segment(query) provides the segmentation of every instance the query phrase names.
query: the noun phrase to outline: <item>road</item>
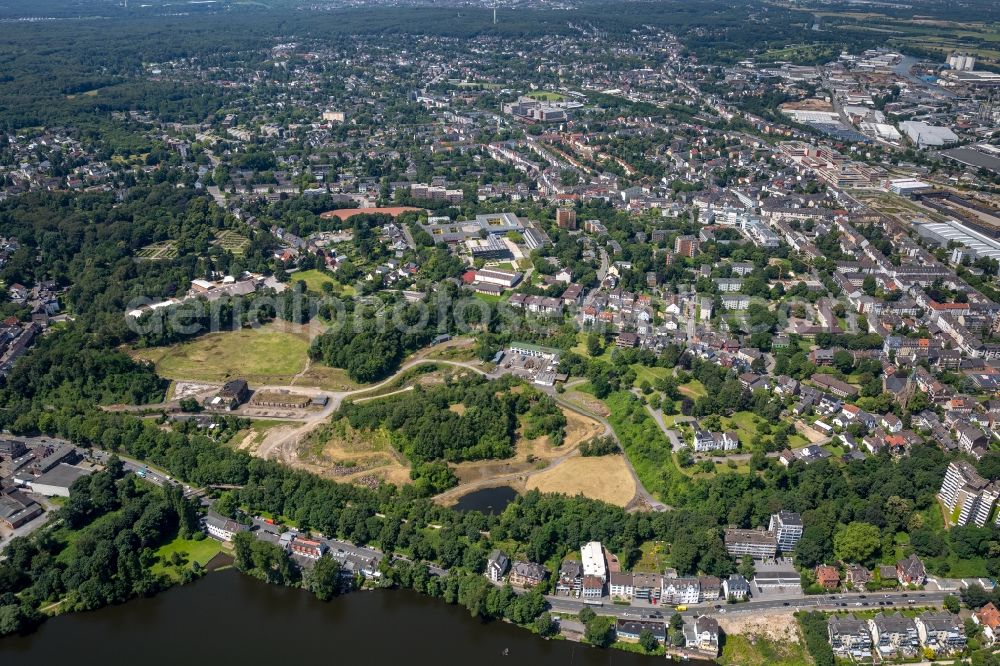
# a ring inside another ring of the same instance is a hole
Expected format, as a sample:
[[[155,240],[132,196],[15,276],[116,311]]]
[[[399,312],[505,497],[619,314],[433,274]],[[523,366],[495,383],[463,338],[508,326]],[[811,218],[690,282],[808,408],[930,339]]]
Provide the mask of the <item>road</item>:
[[[599,283],[604,280],[610,267],[610,262],[608,254],[605,248],[599,246],[599,251],[601,259],[601,264],[597,272],[597,278]]]
[[[728,604],[723,600],[709,601],[690,605],[680,614],[689,616],[781,612],[791,612],[799,610],[836,610],[883,609],[890,610],[908,606],[939,606],[948,593],[939,591],[872,593],[846,593],[831,595],[802,596],[755,599],[739,604]],[[613,604],[608,597],[602,597],[603,606],[585,604],[582,600],[564,596],[546,595],[552,611],[577,614],[583,607],[589,607],[598,614],[622,618],[629,617],[633,618],[658,612],[667,618],[675,612],[674,607],[649,605],[626,606]]]
[[[483,375],[487,373],[475,363],[428,358],[418,358],[403,364],[396,373],[376,384],[366,387],[349,391],[331,392],[322,392],[329,398],[325,408],[304,418],[302,425],[290,429],[284,428],[273,428],[257,450],[256,455],[262,458],[276,460],[290,464],[297,460],[297,448],[299,443],[314,430],[327,421],[332,414],[338,410],[345,399],[373,392],[390,385],[409,369],[424,364],[439,364],[466,369]],[[266,390],[287,390],[295,392],[302,392],[309,390],[302,387],[280,386],[262,387]],[[428,353],[436,348],[429,348],[423,353]]]
[[[649,404],[645,404],[646,409],[671,443],[672,450],[676,452],[684,448],[685,444],[676,431],[667,427],[663,418],[663,414],[661,410],[654,410]],[[694,419],[688,417],[678,417],[689,421]]]

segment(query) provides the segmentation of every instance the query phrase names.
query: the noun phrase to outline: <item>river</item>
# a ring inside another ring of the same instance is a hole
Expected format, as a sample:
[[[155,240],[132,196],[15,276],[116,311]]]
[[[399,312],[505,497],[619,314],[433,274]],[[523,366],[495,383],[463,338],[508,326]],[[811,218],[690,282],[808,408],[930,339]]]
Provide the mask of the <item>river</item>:
[[[326,604],[304,591],[265,584],[231,570],[212,573],[191,584],[173,589],[154,597],[91,612],[69,614],[51,619],[29,636],[0,638],[0,664],[42,664],[72,662],[76,666],[104,666],[129,662],[143,666],[175,666],[194,663],[273,665],[297,661],[345,663],[360,666],[403,664],[410,666],[446,666],[462,664],[608,666],[650,666],[663,660],[612,650],[602,650],[567,641],[545,640],[521,628],[499,622],[483,623],[471,617],[465,609],[408,591],[390,590],[351,593]]]

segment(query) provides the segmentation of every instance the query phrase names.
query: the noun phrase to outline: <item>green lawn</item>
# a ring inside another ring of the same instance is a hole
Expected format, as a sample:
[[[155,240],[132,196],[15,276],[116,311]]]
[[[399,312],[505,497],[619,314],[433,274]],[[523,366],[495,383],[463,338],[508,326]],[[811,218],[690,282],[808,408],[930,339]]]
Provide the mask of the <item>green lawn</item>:
[[[155,363],[158,374],[167,378],[200,381],[219,382],[235,377],[243,377],[254,383],[282,383],[290,379],[305,368],[309,343],[305,334],[297,334],[281,330],[274,326],[207,334],[190,341],[166,347],[137,350],[136,355]]]
[[[498,295],[479,293],[477,292],[473,295],[477,298],[489,304],[494,305],[499,303],[504,299],[503,295]]]
[[[692,399],[696,399],[707,396],[707,392],[703,384],[698,379],[692,379],[692,380],[680,386],[679,390]]]
[[[526,96],[540,101],[556,102],[565,100],[565,96],[559,93],[551,91],[534,91],[527,94]]]
[[[725,417],[722,419],[725,427],[737,430],[741,442],[748,444],[750,440],[757,432],[757,425],[755,418],[760,419],[756,415],[751,412],[744,411],[735,413],[730,417]]]
[[[638,364],[634,364],[630,366],[636,373],[636,377],[635,386],[638,387],[642,381],[647,381],[650,385],[654,385],[657,380],[665,378],[673,373],[672,369],[657,367],[649,367]]]
[[[327,273],[318,269],[313,269],[305,271],[297,272],[290,275],[290,282],[304,282],[307,290],[319,294],[323,294],[323,284],[329,284],[333,285],[333,294],[349,297],[356,295],[356,291],[354,287],[350,285],[341,285],[337,280]]]
[[[176,552],[184,559],[185,564],[179,565],[183,568],[189,568],[194,561],[203,567],[222,550],[222,544],[215,539],[207,538],[200,540],[188,540],[177,538],[175,540],[162,546],[155,551],[158,561],[153,567],[153,573],[165,573],[174,578],[177,574],[177,567],[171,564],[171,559]]]

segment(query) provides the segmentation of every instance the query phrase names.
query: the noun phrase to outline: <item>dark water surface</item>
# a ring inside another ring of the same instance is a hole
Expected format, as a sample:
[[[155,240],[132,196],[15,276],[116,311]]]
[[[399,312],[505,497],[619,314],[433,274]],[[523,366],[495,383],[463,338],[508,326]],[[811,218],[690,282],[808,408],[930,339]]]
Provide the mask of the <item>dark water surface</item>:
[[[501,513],[518,495],[514,489],[508,486],[500,486],[470,492],[462,496],[452,508],[459,511],[477,510],[485,514],[491,514],[495,515]]]
[[[155,597],[87,613],[76,613],[50,619],[30,636],[0,639],[0,665],[69,663],[75,666],[106,666],[120,664],[179,666],[243,664],[333,663],[366,666],[401,664],[408,666],[496,665],[651,666],[665,660],[612,650],[600,650],[567,641],[547,641],[517,627],[497,622],[485,624],[470,617],[465,609],[407,591],[389,590],[350,593],[326,605],[304,591],[265,584],[230,570],[210,574],[192,584],[172,589]]]

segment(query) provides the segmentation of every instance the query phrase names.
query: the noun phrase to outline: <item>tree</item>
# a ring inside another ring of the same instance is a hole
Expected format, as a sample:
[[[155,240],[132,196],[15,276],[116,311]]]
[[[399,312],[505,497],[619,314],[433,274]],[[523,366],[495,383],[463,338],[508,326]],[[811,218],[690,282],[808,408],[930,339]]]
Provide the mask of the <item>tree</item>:
[[[960,610],[960,602],[958,598],[953,595],[946,595],[942,601],[944,608],[953,614],[958,614]]]
[[[586,625],[587,624],[596,617],[596,613],[591,608],[585,607],[580,610],[578,614],[578,618],[580,622]]]
[[[601,340],[599,335],[595,332],[588,333],[587,342],[587,352],[590,357],[597,357],[602,353]]]
[[[680,614],[675,612],[671,616],[669,621],[669,625],[672,630],[678,631],[682,630],[684,623],[683,618]]]
[[[738,569],[738,573],[748,580],[752,580],[755,575],[755,569],[753,559],[749,554],[743,557]]]
[[[879,550],[881,545],[881,535],[879,529],[872,524],[856,521],[838,529],[834,536],[834,554],[837,559],[846,562],[855,562],[864,563],[869,562]]]
[[[660,644],[650,629],[643,629],[639,636],[638,643],[646,652],[651,653],[656,651]]]
[[[845,350],[839,350],[834,353],[832,361],[834,367],[835,367],[842,372],[848,373],[854,368],[854,359],[852,354]]]
[[[614,619],[607,616],[599,616],[594,618],[586,624],[585,639],[590,643],[599,647],[609,647],[614,641]]]
[[[987,604],[990,600],[990,595],[980,584],[974,584],[962,588],[960,592],[962,602],[972,609],[977,609]]]
[[[341,568],[339,562],[328,555],[323,555],[314,565],[306,580],[307,588],[314,593],[317,598],[322,601],[330,601],[339,593]]]
[[[544,612],[533,621],[533,628],[540,636],[550,636],[556,632],[558,628],[558,624],[557,623],[548,612]]]
[[[810,568],[822,563],[826,560],[830,551],[829,536],[827,531],[820,527],[811,525],[805,528],[802,536],[795,547],[795,560],[804,567]]]

